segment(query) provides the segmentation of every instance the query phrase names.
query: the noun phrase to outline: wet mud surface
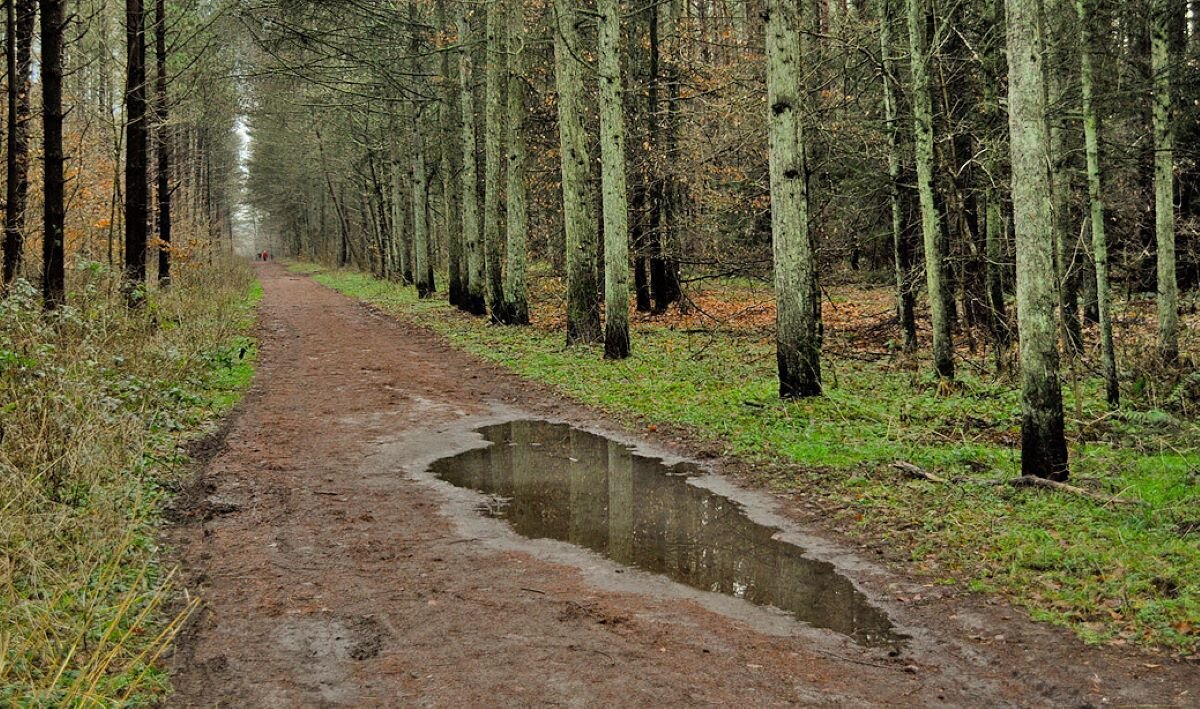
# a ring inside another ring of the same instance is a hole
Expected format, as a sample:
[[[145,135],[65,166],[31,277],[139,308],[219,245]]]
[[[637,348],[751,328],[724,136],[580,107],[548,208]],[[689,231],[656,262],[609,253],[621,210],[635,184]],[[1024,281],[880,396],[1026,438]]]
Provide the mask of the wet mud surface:
[[[869,555],[773,497],[736,486],[737,461],[711,460],[671,482],[662,470],[697,455],[692,443],[626,432],[603,416],[453,350],[435,335],[384,316],[272,264],[263,264],[262,365],[254,387],[174,512],[176,522],[165,540],[183,566],[185,582],[205,603],[166,662],[178,691],[167,703],[176,706],[672,705],[999,706],[1194,706],[1200,693],[1200,667],[1133,651],[1087,648],[1068,633],[1033,622],[1001,601],[939,589]],[[576,461],[606,460],[577,481],[573,508],[571,483],[542,484],[538,496],[512,494],[518,467],[490,463],[452,485],[444,466],[480,460],[521,421],[549,421],[590,452]],[[812,568],[835,584],[833,610],[821,618],[819,589],[785,600],[793,586],[814,588]],[[900,647],[863,641],[863,629],[909,636]],[[729,569],[733,542],[751,550],[748,569]],[[668,515],[724,519],[701,532],[692,518],[659,524]],[[533,512],[535,497],[568,498]],[[793,580],[776,571],[791,564],[806,570]]]

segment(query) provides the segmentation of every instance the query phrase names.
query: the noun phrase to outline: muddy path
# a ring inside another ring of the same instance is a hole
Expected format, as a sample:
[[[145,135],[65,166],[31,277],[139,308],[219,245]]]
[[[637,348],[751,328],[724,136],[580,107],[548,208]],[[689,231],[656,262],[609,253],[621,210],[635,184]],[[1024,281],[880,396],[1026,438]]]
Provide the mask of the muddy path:
[[[168,703],[175,706],[638,705],[1056,706],[1191,705],[1200,700],[1200,668],[1134,652],[1085,648],[1068,633],[1029,622],[1023,613],[993,599],[947,596],[790,517],[767,495],[739,489],[720,475],[721,461],[706,461],[705,488],[732,498],[756,521],[779,526],[814,559],[831,566],[908,638],[900,649],[857,642],[843,633],[798,622],[791,615],[628,567],[565,541],[522,538],[509,524],[480,513],[490,500],[478,492],[441,481],[429,469],[437,461],[486,446],[477,429],[515,421],[550,420],[620,441],[646,456],[689,457],[689,446],[623,431],[600,415],[451,349],[438,336],[397,321],[271,264],[258,266],[266,294],[261,313],[261,368],[254,386],[182,500],[167,539],[183,566],[185,579],[205,604],[168,660],[177,692]]]

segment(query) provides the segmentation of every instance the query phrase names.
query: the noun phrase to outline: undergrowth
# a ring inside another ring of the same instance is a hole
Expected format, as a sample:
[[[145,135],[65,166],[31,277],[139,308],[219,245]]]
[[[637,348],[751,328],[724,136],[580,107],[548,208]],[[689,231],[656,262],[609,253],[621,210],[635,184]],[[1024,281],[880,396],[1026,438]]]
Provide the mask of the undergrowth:
[[[221,262],[181,270],[171,290],[151,292],[144,309],[129,313],[110,273],[98,264],[87,264],[72,273],[70,306],[43,316],[36,293],[20,281],[0,307],[0,704],[33,706],[122,705],[153,703],[167,691],[167,677],[155,663],[191,611],[195,600],[183,598],[155,542],[164,503],[177,486],[189,460],[184,447],[233,404],[252,376],[256,342],[251,338],[252,311],[261,293],[246,264]]]
[[[790,403],[778,400],[770,332],[668,327],[650,319],[635,324],[633,358],[606,363],[598,347],[567,347],[557,327],[501,328],[462,314],[441,300],[418,301],[412,290],[357,273],[297,264],[292,267],[345,294],[368,301],[446,336],[452,344],[609,412],[629,423],[676,425],[725,446],[723,452],[757,464],[764,484],[803,496],[835,513],[840,529],[906,557],[931,583],[1004,593],[1029,608],[1035,617],[1071,627],[1088,642],[1127,643],[1184,655],[1200,651],[1200,426],[1189,417],[1157,407],[1158,401],[1131,391],[1132,404],[1114,414],[1105,411],[1100,381],[1086,378],[1066,387],[1074,482],[1140,503],[1132,506],[1103,505],[1084,498],[999,485],[1019,470],[1019,393],[1011,380],[980,371],[964,373],[956,392],[941,391],[923,363],[901,362],[895,357],[865,359],[841,354],[826,358],[828,389],[824,397]],[[889,465],[904,460],[957,482],[943,485],[907,479]],[[561,309],[552,301],[534,307]]]

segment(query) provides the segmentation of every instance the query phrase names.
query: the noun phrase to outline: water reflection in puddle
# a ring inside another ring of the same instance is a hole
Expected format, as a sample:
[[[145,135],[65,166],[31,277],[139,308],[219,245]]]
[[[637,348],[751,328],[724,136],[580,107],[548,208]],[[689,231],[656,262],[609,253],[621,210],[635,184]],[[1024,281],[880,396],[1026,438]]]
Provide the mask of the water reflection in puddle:
[[[446,482],[497,497],[501,501],[486,513],[505,520],[523,537],[562,540],[598,552],[620,563],[663,575],[697,589],[725,594],[788,611],[801,621],[848,635],[861,645],[894,646],[902,642],[885,613],[874,606],[828,563],[807,558],[800,547],[772,538],[778,530],[752,522],[737,502],[686,482],[698,470],[686,465],[667,466],[657,459],[633,454],[626,445],[564,425],[535,421],[521,421],[483,428],[479,431],[492,445],[434,463],[431,471]]]

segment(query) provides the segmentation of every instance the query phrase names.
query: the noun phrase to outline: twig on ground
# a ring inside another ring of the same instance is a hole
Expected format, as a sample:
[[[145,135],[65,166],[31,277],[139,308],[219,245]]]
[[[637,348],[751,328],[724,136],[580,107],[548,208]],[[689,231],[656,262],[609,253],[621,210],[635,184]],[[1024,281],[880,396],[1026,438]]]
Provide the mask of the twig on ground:
[[[889,466],[911,478],[925,480],[940,484],[951,483],[955,484],[1006,485],[1017,488],[1035,488],[1052,490],[1082,497],[1106,505],[1138,506],[1144,504],[1140,501],[1094,492],[1074,485],[1034,476],[1023,476],[1008,480],[992,479],[951,478],[947,479],[928,472],[913,464],[905,461],[896,461]]]

